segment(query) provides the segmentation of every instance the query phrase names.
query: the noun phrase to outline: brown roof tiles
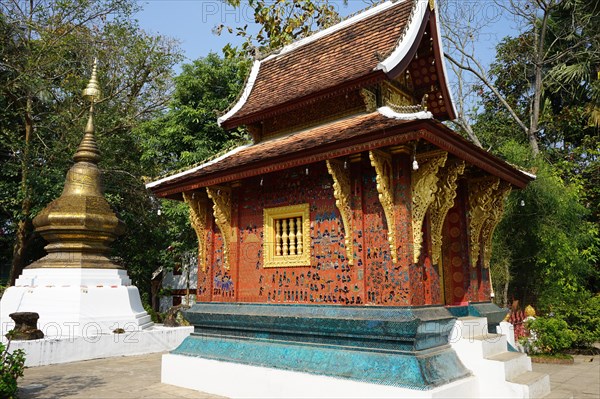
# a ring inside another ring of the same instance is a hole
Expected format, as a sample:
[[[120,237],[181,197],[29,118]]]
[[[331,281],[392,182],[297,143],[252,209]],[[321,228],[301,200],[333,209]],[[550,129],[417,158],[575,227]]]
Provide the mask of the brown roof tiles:
[[[292,50],[266,59],[260,62],[260,68],[248,99],[238,111],[225,124],[228,128],[236,125],[235,121],[264,110],[364,77],[372,73],[382,57],[388,56],[396,46],[405,27],[414,4],[413,0],[404,0],[394,4],[390,7],[352,24],[348,25],[300,46]]]

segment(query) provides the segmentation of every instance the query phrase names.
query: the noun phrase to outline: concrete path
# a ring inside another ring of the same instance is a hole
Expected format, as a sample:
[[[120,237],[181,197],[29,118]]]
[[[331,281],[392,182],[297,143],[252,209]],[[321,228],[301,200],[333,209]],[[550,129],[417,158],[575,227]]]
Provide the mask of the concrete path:
[[[161,353],[148,355],[103,359],[40,367],[26,369],[24,378],[19,380],[20,398],[24,399],[33,398],[196,398],[203,399],[220,397],[160,383]],[[575,365],[533,364],[533,370],[549,374],[553,391],[547,398],[566,399],[564,398],[600,399],[600,356],[575,356]]]
[[[563,399],[567,398],[600,399],[600,356],[586,356],[578,355],[574,357],[574,365],[560,365],[533,363],[533,371],[549,374],[550,378],[552,392],[545,398],[550,399]]]
[[[31,368],[26,369],[23,378],[19,380],[20,393],[19,399],[38,398],[164,398],[194,398],[203,399],[220,397],[160,383],[161,353],[147,355],[101,359]]]

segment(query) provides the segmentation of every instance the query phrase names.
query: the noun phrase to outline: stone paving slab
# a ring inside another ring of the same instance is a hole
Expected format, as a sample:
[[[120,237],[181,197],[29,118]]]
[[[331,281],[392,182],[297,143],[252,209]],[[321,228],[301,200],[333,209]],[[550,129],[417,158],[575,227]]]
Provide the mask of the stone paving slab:
[[[570,365],[565,365],[532,363],[533,371],[549,374],[550,378],[552,392],[546,398],[555,398],[596,399],[600,399],[600,356],[588,356],[578,355],[574,357],[574,364]]]
[[[160,383],[161,353],[147,355],[102,359],[31,368],[25,369],[25,376],[19,380],[20,392],[21,399],[38,398],[163,398],[216,399],[223,397]],[[574,365],[533,364],[533,371],[549,374],[553,391],[547,398],[565,399],[569,398],[596,399],[600,398],[600,356],[576,356]]]
[[[169,398],[216,399],[221,397],[187,389],[177,387],[160,383],[161,352],[147,355],[101,359],[47,366],[29,368],[25,370],[24,377],[19,380],[20,391],[18,396],[22,399],[37,398],[148,398]]]

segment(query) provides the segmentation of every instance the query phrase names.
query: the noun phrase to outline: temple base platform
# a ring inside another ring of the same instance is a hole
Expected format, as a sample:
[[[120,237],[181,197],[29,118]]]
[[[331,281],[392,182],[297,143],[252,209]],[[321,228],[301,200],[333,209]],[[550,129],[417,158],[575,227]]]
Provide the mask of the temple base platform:
[[[415,307],[355,307],[229,303],[198,303],[184,314],[194,327],[194,333],[183,341],[179,347],[163,358],[162,382],[231,397],[467,397],[476,383],[447,342],[455,318],[442,306]]]
[[[49,338],[64,338],[96,336],[104,334],[110,334],[119,329],[129,332],[147,329],[153,325],[150,317],[143,308],[137,287],[133,286],[125,270],[115,269],[47,268],[25,269],[13,287],[9,287],[4,293],[0,302],[0,330],[2,337],[13,328],[15,322],[8,316],[15,312],[35,312],[39,314],[38,328]]]
[[[167,354],[162,357],[162,367],[161,382],[177,386],[232,398],[341,398],[347,399],[358,398],[473,398],[477,395],[469,395],[469,392],[477,392],[477,380],[473,377],[468,377],[428,390],[417,390],[394,386],[376,384],[359,381],[251,365],[213,360],[184,355]]]

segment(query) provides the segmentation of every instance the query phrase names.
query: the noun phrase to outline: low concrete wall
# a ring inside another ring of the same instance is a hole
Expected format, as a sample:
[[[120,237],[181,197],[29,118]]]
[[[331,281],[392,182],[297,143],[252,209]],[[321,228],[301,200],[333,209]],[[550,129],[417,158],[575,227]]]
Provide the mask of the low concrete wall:
[[[179,346],[186,337],[190,335],[193,330],[192,326],[180,327],[167,327],[156,325],[148,329],[128,332],[121,334],[107,334],[84,336],[76,336],[57,338],[47,338],[29,341],[12,341],[9,348],[11,352],[17,349],[23,349],[26,354],[26,367],[32,367],[111,357],[129,356],[169,351]],[[2,341],[5,345],[7,340],[2,336]]]

